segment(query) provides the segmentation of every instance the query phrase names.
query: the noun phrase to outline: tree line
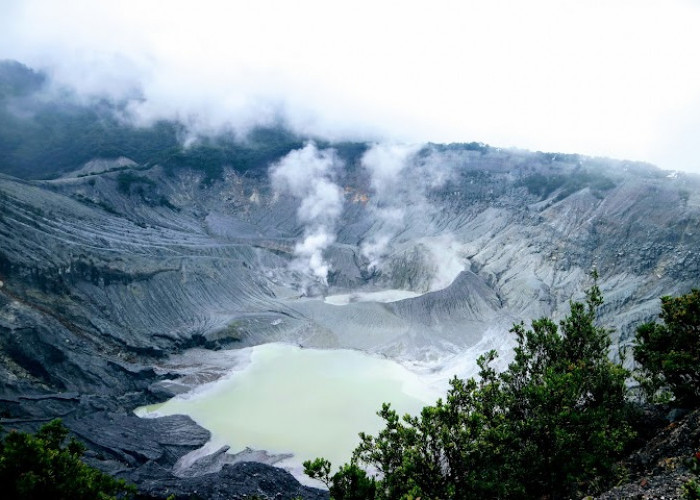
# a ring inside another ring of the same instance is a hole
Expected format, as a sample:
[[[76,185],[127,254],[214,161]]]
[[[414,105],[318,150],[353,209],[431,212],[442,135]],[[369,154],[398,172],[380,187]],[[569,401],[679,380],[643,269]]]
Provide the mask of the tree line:
[[[333,474],[330,462],[321,457],[304,463],[306,474],[327,484],[332,500],[369,499],[391,500],[500,498],[517,499],[539,498],[554,499],[573,498],[605,491],[625,472],[618,467],[620,459],[632,450],[637,433],[639,405],[632,403],[628,381],[637,378],[648,402],[669,401],[680,408],[700,407],[700,290],[678,297],[663,297],[659,322],[644,323],[637,330],[632,351],[640,367],[633,373],[610,359],[611,331],[596,324],[596,310],[604,303],[594,272],[594,283],[583,302],[570,302],[570,314],[558,324],[546,317],[533,321],[529,329],[521,322],[510,329],[517,339],[513,360],[504,371],[498,372],[491,366],[498,353],[491,351],[478,359],[479,377],[465,380],[454,378],[444,399],[424,408],[418,416],[400,416],[386,403],[378,413],[385,426],[376,436],[360,434],[361,441],[346,464]],[[700,498],[700,488],[692,481],[685,485],[687,498]]]

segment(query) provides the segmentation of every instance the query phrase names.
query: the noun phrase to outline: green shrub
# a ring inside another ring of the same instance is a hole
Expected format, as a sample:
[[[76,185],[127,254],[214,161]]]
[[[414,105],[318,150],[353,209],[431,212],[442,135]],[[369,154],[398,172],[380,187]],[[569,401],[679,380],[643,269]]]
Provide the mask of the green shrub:
[[[526,187],[529,193],[538,196],[543,200],[547,198],[556,191],[559,191],[554,201],[559,201],[585,188],[590,188],[592,192],[595,196],[600,197],[602,192],[609,190],[615,187],[615,183],[610,179],[601,173],[579,169],[573,171],[565,174],[555,174],[547,175],[536,173],[522,179],[519,183],[519,185]]]
[[[22,432],[10,432],[0,440],[0,484],[2,484],[2,498],[9,500],[21,499],[32,500],[106,500],[120,498],[130,498],[135,490],[123,481],[115,479],[83,463],[80,459],[85,449],[84,445],[72,439],[63,447],[68,431],[59,420],[54,420],[44,426],[34,435]]]
[[[314,479],[320,480],[328,487],[331,498],[335,500],[364,500],[374,498],[376,493],[376,481],[372,478],[368,476],[366,472],[355,464],[346,464],[334,475],[330,476],[331,465],[329,461],[321,458],[318,458],[313,461],[305,461],[303,464],[305,474]]]
[[[687,481],[682,487],[684,498],[691,500],[700,500],[700,481],[697,477]],[[700,451],[688,460],[686,464],[691,472],[698,476],[700,475]]]
[[[651,399],[662,397],[666,394],[670,394],[678,406],[693,407],[700,405],[700,290],[694,289],[689,293],[676,298],[668,296],[662,297],[662,310],[660,317],[664,324],[653,322],[642,324],[637,330],[633,350],[636,361],[642,366],[640,379],[647,394]]]
[[[546,317],[533,322],[531,330],[518,323],[511,330],[517,337],[514,360],[503,373],[498,373],[489,365],[496,357],[494,350],[479,359],[480,379],[453,379],[445,399],[423,409],[420,415],[399,417],[386,403],[379,413],[386,425],[376,436],[360,435],[361,441],[349,464],[330,478],[330,464],[322,458],[307,464],[307,473],[326,478],[333,498],[354,498],[348,488],[353,477],[360,476],[370,480],[358,466],[363,465],[379,472],[371,499],[563,498],[601,490],[613,479],[615,462],[622,456],[633,436],[625,383],[629,373],[608,358],[611,342],[608,330],[595,325],[596,309],[603,303],[599,289],[595,284],[588,292],[585,303],[571,302],[571,314],[557,325]]]

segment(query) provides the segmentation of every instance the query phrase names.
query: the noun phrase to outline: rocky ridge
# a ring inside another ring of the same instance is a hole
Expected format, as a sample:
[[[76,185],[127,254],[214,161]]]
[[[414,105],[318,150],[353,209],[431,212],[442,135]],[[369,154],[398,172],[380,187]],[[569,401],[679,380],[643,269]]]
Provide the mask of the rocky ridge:
[[[213,185],[203,185],[200,173],[186,170],[167,176],[160,167],[128,166],[144,181],[132,182],[128,190],[119,189],[118,172],[102,171],[50,181],[25,181],[9,177],[0,177],[0,329],[4,425],[28,426],[61,415],[74,433],[87,441],[99,466],[162,492],[169,489],[166,470],[182,455],[207,441],[192,422],[165,434],[200,436],[188,445],[139,442],[125,452],[124,426],[160,435],[160,420],[138,420],[127,411],[172,395],[162,382],[182,374],[157,369],[168,356],[195,347],[222,349],[283,340],[309,346],[359,348],[406,359],[459,351],[477,343],[495,327],[503,335],[514,320],[564,313],[567,299],[581,294],[589,268],[597,266],[606,300],[602,321],[616,326],[621,344],[626,343],[635,324],[656,316],[659,295],[686,291],[698,276],[700,189],[683,194],[697,179],[673,179],[653,170],[649,173],[609,171],[614,186],[600,193],[587,186],[564,197],[556,189],[543,198],[524,185],[529,176],[551,171],[575,173],[579,165],[522,166],[537,155],[495,152],[485,154],[456,150],[444,159],[453,179],[428,195],[431,209],[406,214],[404,230],[393,239],[394,250],[381,273],[370,273],[359,251],[359,242],[372,235],[371,188],[356,164],[345,171],[346,192],[367,192],[367,204],[347,197],[337,242],[326,252],[334,270],[324,294],[398,287],[426,293],[437,273],[433,243],[448,235],[451,256],[462,260],[463,268],[448,287],[390,304],[353,303],[337,308],[312,297],[299,299],[300,276],[288,267],[301,226],[294,216],[297,200],[275,194],[264,176],[246,176],[230,169]],[[111,432],[115,439],[99,442],[94,436]]]
[[[569,299],[579,299],[595,266],[606,301],[600,320],[615,329],[615,337],[623,352],[637,324],[657,317],[660,295],[687,293],[700,274],[700,180],[693,175],[665,172],[644,164],[568,155],[504,150],[479,144],[424,145],[401,171],[390,192],[381,192],[360,159],[372,144],[315,142],[319,151],[334,149],[341,164],[331,179],[342,191],[342,209],[333,224],[333,241],[322,252],[331,269],[326,284],[297,267],[298,247],[308,228],[298,215],[304,200],[280,191],[270,180],[270,167],[305,142],[278,130],[259,131],[249,144],[204,142],[187,150],[178,146],[176,124],[159,124],[146,131],[126,130],[103,116],[95,133],[101,142],[125,135],[129,140],[101,155],[73,140],[54,148],[55,136],[35,132],[42,122],[24,123],[12,113],[19,105],[39,117],[57,118],[55,110],[31,102],[20,86],[0,99],[0,250],[0,416],[3,427],[33,430],[53,417],[61,417],[74,434],[87,443],[91,464],[138,483],[145,497],[200,495],[209,498],[241,498],[247,495],[318,498],[325,493],[299,485],[285,472],[246,458],[272,462],[275,458],[253,453],[233,459],[217,450],[202,452],[209,434],[185,417],[140,420],[131,413],[134,408],[165,399],[196,384],[221,376],[234,361],[226,355],[242,347],[277,341],[322,348],[352,348],[385,355],[406,362],[434,363],[444,358],[494,347],[508,352],[510,324],[542,316],[564,317]],[[326,303],[323,296],[399,289],[420,296],[389,303],[354,301],[342,306]],[[93,111],[67,106],[65,126],[93,121]],[[368,241],[387,244],[376,266],[363,250]],[[32,138],[34,147],[12,150],[14,128]],[[31,78],[31,90],[41,86],[41,79]]]

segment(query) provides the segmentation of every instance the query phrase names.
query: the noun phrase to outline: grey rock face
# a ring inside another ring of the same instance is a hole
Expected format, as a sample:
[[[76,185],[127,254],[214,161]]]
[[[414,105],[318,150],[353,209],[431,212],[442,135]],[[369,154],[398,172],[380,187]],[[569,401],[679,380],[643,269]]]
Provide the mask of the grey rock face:
[[[301,200],[274,191],[264,174],[250,175],[228,168],[221,179],[204,184],[202,174],[182,168],[168,174],[159,166],[141,166],[121,158],[118,166],[134,174],[126,188],[106,163],[94,162],[80,170],[80,177],[70,175],[51,181],[24,181],[0,175],[0,398],[4,420],[23,427],[63,414],[71,430],[89,443],[95,464],[140,482],[145,491],[163,494],[184,483],[177,495],[205,491],[212,499],[223,494],[215,482],[204,480],[214,463],[222,481],[242,481],[247,491],[269,492],[261,477],[301,492],[283,473],[270,468],[260,476],[263,465],[201,462],[201,474],[181,483],[171,470],[176,461],[206,441],[204,432],[180,421],[141,421],[125,413],[140,405],[166,398],[180,372],[166,363],[170,356],[192,348],[233,349],[276,340],[317,347],[347,347],[382,353],[401,359],[424,359],[427,352],[455,353],[479,343],[489,331],[506,332],[514,321],[566,314],[568,300],[581,298],[591,269],[597,267],[606,301],[600,321],[615,328],[620,345],[628,343],[636,325],[657,315],[660,295],[688,292],[700,275],[700,182],[693,176],[668,177],[661,171],[632,164],[575,157],[558,160],[541,154],[431,146],[423,150],[433,174],[441,174],[442,182],[415,184],[426,177],[426,162],[405,171],[406,181],[393,200],[373,191],[368,175],[356,164],[349,165],[335,180],[345,193],[343,211],[335,225],[335,240],[323,253],[331,268],[327,283],[313,282],[291,264],[305,229],[296,216]],[[409,290],[423,295],[391,303],[355,302],[340,306],[323,301],[325,295],[375,292],[390,289]],[[386,235],[386,247],[378,266],[371,266],[362,245]],[[388,222],[377,215],[385,207],[400,210],[400,224]],[[173,437],[172,441],[139,439],[146,431]],[[93,408],[88,395],[100,395],[102,403]]]
[[[301,497],[306,500],[319,500],[328,498],[327,492],[320,490],[302,486],[289,472],[254,462],[243,462],[226,466],[214,477],[206,475],[189,478],[168,477],[160,470],[144,471],[144,477],[137,478],[141,495],[146,498],[165,498],[173,494],[177,500],[195,497],[219,500],[239,500],[256,496],[264,498],[276,498],[289,500]],[[149,479],[155,476],[159,479]]]
[[[690,470],[688,461],[697,451],[700,446],[700,411],[695,410],[668,425],[668,420],[664,421],[664,427],[640,449],[636,451],[622,463],[628,472],[627,483],[616,487],[595,498],[599,500],[629,499],[684,498],[683,485],[692,479],[696,479],[698,475]]]

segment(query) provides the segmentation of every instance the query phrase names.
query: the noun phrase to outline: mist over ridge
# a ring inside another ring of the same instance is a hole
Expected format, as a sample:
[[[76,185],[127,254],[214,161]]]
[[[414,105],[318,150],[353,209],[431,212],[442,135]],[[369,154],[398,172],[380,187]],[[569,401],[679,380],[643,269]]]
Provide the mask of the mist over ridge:
[[[335,6],[307,0],[292,6],[276,0],[266,0],[257,6],[212,1],[198,9],[177,0],[166,11],[153,2],[88,3],[70,0],[58,6],[40,0],[8,1],[3,19],[0,58],[20,60],[46,71],[58,87],[72,89],[84,99],[130,100],[127,110],[131,120],[144,126],[162,120],[183,122],[194,135],[210,135],[227,127],[242,135],[252,129],[284,121],[296,134],[333,140],[385,140],[408,143],[477,141],[500,146],[623,158],[654,163],[668,170],[698,171],[698,152],[692,139],[697,126],[700,72],[686,61],[697,59],[699,10],[692,1],[674,0],[661,5],[647,0],[631,5],[624,0],[614,0],[601,5],[568,1],[535,0],[526,6],[510,0],[454,2],[445,0],[428,9],[412,4],[398,9],[385,2]]]

